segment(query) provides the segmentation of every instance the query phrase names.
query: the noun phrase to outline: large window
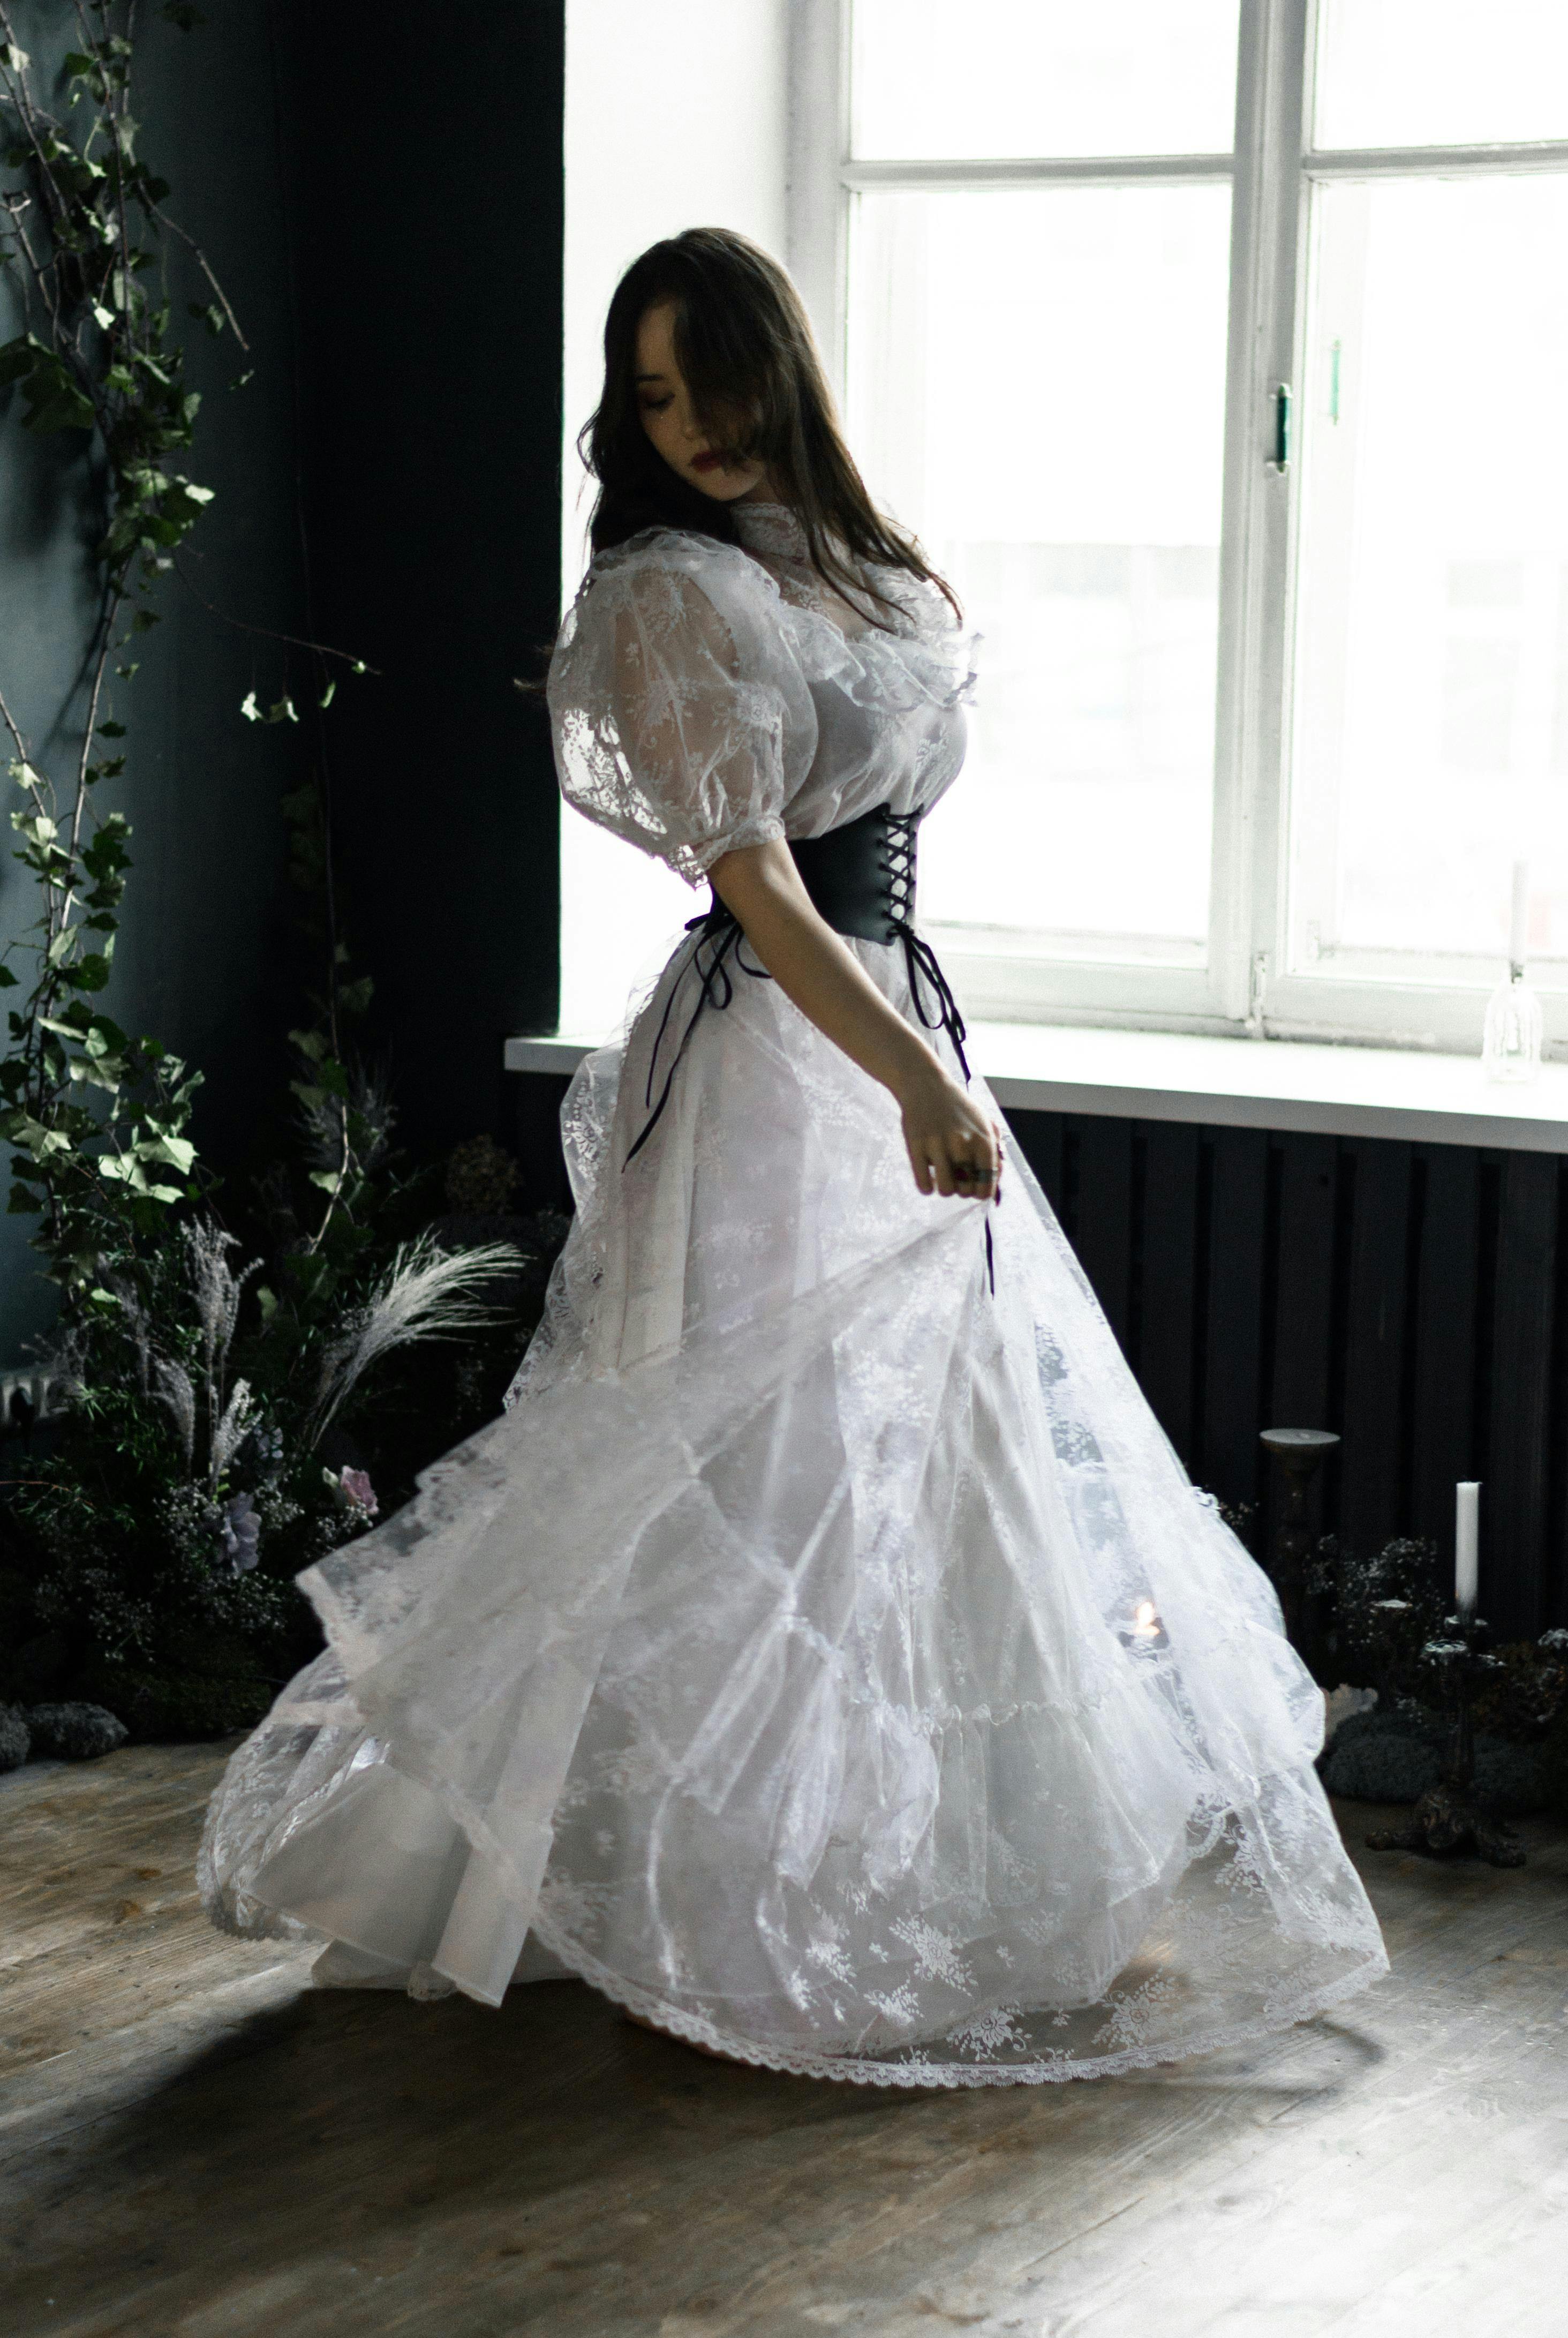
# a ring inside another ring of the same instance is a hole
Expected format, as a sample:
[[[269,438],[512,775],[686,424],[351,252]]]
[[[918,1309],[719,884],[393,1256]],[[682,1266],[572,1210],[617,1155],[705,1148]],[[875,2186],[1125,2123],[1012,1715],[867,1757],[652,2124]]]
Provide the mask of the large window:
[[[985,638],[968,777],[929,823],[922,907],[970,1004],[994,1016],[1111,1018],[1472,1047],[1506,952],[1513,864],[1530,864],[1529,948],[1556,1053],[1568,1053],[1568,438],[1557,414],[1568,383],[1568,5],[1543,0],[805,0],[798,9],[791,252],[840,371],[852,435],[879,497],[919,532]]]

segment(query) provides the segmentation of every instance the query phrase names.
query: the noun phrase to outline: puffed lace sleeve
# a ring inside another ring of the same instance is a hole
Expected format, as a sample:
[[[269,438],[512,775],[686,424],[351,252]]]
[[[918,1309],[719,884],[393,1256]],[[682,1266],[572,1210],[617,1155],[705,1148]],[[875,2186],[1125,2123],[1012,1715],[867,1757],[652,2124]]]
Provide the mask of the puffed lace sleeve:
[[[707,538],[662,532],[640,536],[598,559],[563,627],[552,663],[547,691],[561,788],[567,801],[594,821],[669,864],[694,885],[725,852],[784,834],[784,807],[807,775],[817,746],[816,712],[770,579],[741,552]]]

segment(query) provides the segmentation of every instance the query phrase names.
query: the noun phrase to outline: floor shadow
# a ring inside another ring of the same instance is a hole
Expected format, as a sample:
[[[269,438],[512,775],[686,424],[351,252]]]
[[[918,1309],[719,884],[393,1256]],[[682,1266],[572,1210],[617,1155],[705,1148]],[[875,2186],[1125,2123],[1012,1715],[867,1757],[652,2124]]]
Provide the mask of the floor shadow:
[[[515,1990],[497,2015],[459,1998],[423,2006],[394,1994],[304,1990],[284,2008],[239,2020],[163,2082],[57,2151],[14,2230],[25,2289],[56,2300],[39,2329],[162,2328],[205,2300],[223,2302],[224,2328],[250,2328],[241,2299],[310,2267],[395,2267],[416,2251],[435,2287],[397,2326],[441,2337],[485,2324],[436,2312],[437,2269],[448,2256],[561,2288],[553,2309],[566,2329],[569,2299],[606,2281],[636,2281],[638,2313],[605,2330],[650,2331],[691,2291],[693,2258],[720,2245],[745,2265],[768,2254],[792,2216],[809,2248],[813,2212],[836,2229],[884,2215],[890,2191],[943,2181],[956,2166],[979,2169],[954,2237],[1017,2185],[1079,2186],[1142,2145],[1156,2092],[1171,2096],[1162,2123],[1176,2134],[1200,2122],[1207,2149],[1288,2106],[1328,2107],[1378,2061],[1377,2044],[1351,2027],[1322,2021],[1241,2054],[1087,2083],[972,2091],[882,2089],[804,2079],[716,2062],[631,2024],[583,1984],[566,1980]],[[348,2332],[376,2329],[347,2297],[332,2318],[271,2325]],[[554,2328],[542,2301],[514,2326]],[[116,2322],[129,2301],[146,2319]]]

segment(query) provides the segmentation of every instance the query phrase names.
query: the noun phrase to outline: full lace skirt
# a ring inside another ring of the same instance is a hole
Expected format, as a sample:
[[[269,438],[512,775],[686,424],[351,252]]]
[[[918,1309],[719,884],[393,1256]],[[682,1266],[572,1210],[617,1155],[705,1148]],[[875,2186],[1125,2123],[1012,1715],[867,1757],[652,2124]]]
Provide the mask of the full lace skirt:
[[[1271,1587],[1182,1469],[1147,1408],[1040,1190],[1010,1148],[988,1287],[982,1206],[915,1194],[892,1105],[765,979],[738,971],[730,1006],[698,1016],[653,1136],[624,1166],[696,1000],[686,946],[627,1037],[583,1066],[564,1115],[579,1215],[510,1410],[430,1470],[403,1513],[303,1577],[328,1643],[233,1759],[210,1813],[201,1870],[208,1907],[230,1928],[334,1941],[339,1974],[499,1999],[539,1950],[664,2028],[744,2060],[861,2083],[965,2086],[1093,2076],[1244,2039],[1329,2007],[1386,1970],[1381,1936],[1317,1781],[1322,1697],[1284,1637]],[[874,978],[909,1013],[902,955],[854,944]]]

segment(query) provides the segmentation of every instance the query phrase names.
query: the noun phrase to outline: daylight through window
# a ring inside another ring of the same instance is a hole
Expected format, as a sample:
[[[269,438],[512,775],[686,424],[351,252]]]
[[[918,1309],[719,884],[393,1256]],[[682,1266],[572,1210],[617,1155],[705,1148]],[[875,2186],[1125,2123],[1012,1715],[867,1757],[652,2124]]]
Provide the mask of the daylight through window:
[[[1568,451],[1554,418],[1568,351],[1568,14],[1556,0],[1148,0],[845,1],[846,15],[818,0],[808,25],[837,34],[842,77],[803,158],[832,196],[797,200],[796,264],[835,306],[827,328],[873,490],[919,532],[985,639],[968,779],[930,821],[922,899],[972,1005],[995,1015],[1107,1017],[1472,1046],[1506,945],[1513,863],[1530,863],[1529,948],[1558,1049],[1568,1047]]]

